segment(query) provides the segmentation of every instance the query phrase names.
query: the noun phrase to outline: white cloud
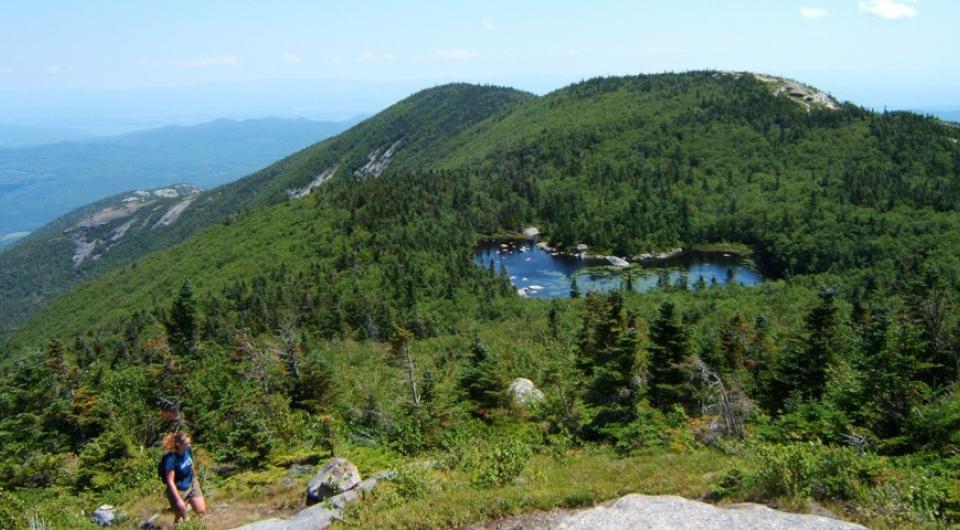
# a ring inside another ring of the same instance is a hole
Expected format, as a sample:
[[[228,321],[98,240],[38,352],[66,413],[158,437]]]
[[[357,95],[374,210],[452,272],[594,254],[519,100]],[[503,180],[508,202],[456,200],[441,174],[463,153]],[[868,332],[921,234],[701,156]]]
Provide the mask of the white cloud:
[[[299,55],[290,51],[286,51],[282,54],[281,58],[284,62],[292,64],[298,64],[303,62],[303,58]]]
[[[481,24],[485,30],[492,32],[496,31],[496,29],[492,22],[487,19],[481,19]]]
[[[471,50],[461,49],[445,49],[441,50],[437,50],[435,53],[436,56],[444,60],[467,60],[479,56],[479,52]]]
[[[813,8],[805,7],[800,9],[800,13],[802,17],[807,18],[814,19],[826,17],[829,14],[826,10],[818,8]]]
[[[892,20],[915,17],[917,13],[916,8],[908,4],[915,4],[916,0],[897,1],[893,0],[860,0],[859,5],[860,12],[869,14]]]
[[[55,75],[59,74],[62,70],[62,68],[58,65],[50,65],[46,67],[46,72],[51,75]]]
[[[9,67],[0,67],[0,74],[6,75],[7,74],[11,74],[13,73],[13,69]]]
[[[221,56],[217,57],[212,57],[192,59],[185,59],[169,61],[166,63],[170,66],[189,68],[203,68],[219,66],[234,66],[239,64],[239,59],[235,56]]]
[[[390,60],[394,59],[394,54],[387,52],[374,52],[370,50],[364,50],[360,55],[360,60],[370,62],[378,62]]]

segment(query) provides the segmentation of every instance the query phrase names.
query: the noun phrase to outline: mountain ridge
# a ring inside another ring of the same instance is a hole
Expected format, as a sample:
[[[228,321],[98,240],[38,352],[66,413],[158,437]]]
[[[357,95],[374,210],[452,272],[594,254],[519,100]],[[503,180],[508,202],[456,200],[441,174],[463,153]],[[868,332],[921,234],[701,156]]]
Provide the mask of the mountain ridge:
[[[617,255],[633,255],[651,248],[672,248],[682,243],[681,236],[709,240],[728,238],[748,225],[756,235],[740,234],[759,250],[757,259],[780,275],[830,270],[831,266],[830,249],[810,246],[804,268],[795,268],[774,236],[767,212],[753,207],[771,201],[783,212],[799,211],[791,196],[804,188],[814,193],[821,186],[806,176],[818,172],[836,172],[836,163],[847,164],[854,145],[871,145],[877,156],[889,156],[871,129],[873,121],[884,119],[911,124],[898,114],[880,115],[846,104],[835,109],[814,110],[753,76],[708,71],[665,75],[591,79],[537,98],[507,89],[456,84],[421,91],[335,138],[331,138],[237,182],[200,195],[187,212],[182,226],[211,227],[216,219],[231,219],[234,213],[268,206],[282,209],[293,191],[301,190],[315,180],[357,182],[367,178],[358,170],[401,141],[383,176],[412,171],[489,171],[503,191],[512,188],[502,199],[539,202],[533,210],[500,205],[484,216],[509,216],[497,222],[479,224],[481,233],[497,232],[505,222],[516,231],[524,222],[541,222],[554,245],[569,248],[582,241]],[[609,229],[596,231],[564,206],[582,201],[582,192],[569,189],[556,174],[603,174],[617,182],[632,173],[644,183],[641,189],[609,197],[609,204],[589,203],[594,222]],[[449,119],[449,108],[471,100],[478,93],[507,97],[471,120]],[[432,123],[433,116],[448,118],[415,142],[402,136],[409,133],[408,108],[421,109],[422,123]],[[616,211],[647,215],[651,226],[640,233],[634,225],[616,227]],[[710,228],[709,211],[757,219]],[[941,135],[947,153],[957,133],[917,118],[929,134]],[[736,193],[756,196],[740,211],[729,180],[736,174],[746,187]],[[940,200],[920,188],[903,197],[917,204]],[[808,129],[824,151],[809,154],[801,148]],[[785,161],[775,160],[786,155],[796,176],[781,188]],[[665,136],[657,133],[679,124],[690,132]],[[699,197],[696,209],[671,187]],[[744,172],[743,165],[770,166],[759,172]],[[697,139],[696,144],[684,140],[684,134]],[[539,161],[533,167],[524,161],[532,158]],[[656,192],[655,198],[644,198],[643,193]],[[446,99],[446,108],[433,98]],[[678,170],[688,175],[677,181]]]

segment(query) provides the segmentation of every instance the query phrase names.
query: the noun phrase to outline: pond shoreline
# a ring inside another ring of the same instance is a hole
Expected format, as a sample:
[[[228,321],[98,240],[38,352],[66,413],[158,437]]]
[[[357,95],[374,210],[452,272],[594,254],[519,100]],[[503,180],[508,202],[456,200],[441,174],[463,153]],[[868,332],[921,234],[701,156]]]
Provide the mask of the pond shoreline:
[[[666,250],[645,252],[634,256],[617,256],[610,254],[590,254],[588,246],[584,244],[578,245],[577,251],[569,251],[550,246],[548,242],[539,240],[542,234],[532,237],[526,237],[522,234],[516,233],[479,237],[475,251],[482,247],[508,244],[512,245],[528,243],[554,256],[560,256],[588,261],[607,262],[612,258],[626,260],[630,265],[656,264],[679,258],[716,254],[725,257],[735,256],[746,261],[756,269],[756,265],[750,257],[755,253],[749,246],[739,243],[698,243],[686,248],[677,247]]]
[[[716,287],[734,283],[742,285],[755,285],[766,280],[742,249],[695,246],[687,249],[676,248],[669,251],[632,256],[630,262],[618,257],[601,254],[591,254],[586,246],[580,246],[576,252],[561,251],[535,238],[512,237],[496,239],[486,239],[475,247],[474,260],[478,266],[493,267],[505,271],[520,296],[566,297],[575,289],[580,292],[601,291],[626,288],[642,292],[673,285],[697,288],[703,286]],[[740,250],[737,252],[722,252],[725,250]]]

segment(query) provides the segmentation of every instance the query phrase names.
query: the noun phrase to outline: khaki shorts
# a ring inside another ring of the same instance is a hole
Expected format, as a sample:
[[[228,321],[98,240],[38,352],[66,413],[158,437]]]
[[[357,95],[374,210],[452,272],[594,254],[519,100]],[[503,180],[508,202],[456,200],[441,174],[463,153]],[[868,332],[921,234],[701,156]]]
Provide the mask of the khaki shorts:
[[[195,478],[191,486],[185,490],[177,488],[181,499],[187,503],[190,499],[203,497],[203,493],[200,487],[198,480]],[[176,505],[176,500],[168,488],[166,491],[168,499],[173,507]]]

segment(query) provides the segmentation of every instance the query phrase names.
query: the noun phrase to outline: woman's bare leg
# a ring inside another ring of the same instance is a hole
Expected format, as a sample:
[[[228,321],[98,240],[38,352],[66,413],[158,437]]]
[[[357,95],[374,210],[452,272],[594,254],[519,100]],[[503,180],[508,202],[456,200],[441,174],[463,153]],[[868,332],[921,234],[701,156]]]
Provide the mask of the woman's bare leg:
[[[191,506],[196,514],[201,517],[205,515],[206,511],[206,505],[204,497],[193,497],[188,500]]]

